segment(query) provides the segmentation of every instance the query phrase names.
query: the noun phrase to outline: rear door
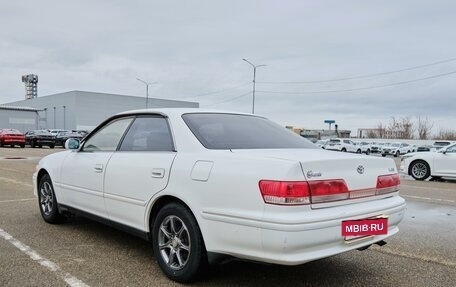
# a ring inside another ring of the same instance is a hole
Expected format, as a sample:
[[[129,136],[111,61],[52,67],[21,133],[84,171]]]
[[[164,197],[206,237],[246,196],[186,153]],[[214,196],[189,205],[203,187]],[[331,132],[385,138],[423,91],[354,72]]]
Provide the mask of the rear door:
[[[109,217],[112,220],[139,230],[144,230],[146,206],[151,198],[167,186],[173,161],[176,155],[169,125],[166,118],[160,115],[137,116],[122,142],[119,150],[112,155],[106,170],[104,194],[105,202]]]

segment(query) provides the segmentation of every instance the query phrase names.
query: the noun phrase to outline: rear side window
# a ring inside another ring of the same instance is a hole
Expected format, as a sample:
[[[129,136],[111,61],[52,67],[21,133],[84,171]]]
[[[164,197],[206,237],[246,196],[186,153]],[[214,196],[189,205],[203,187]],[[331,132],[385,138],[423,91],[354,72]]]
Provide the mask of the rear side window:
[[[166,119],[160,116],[145,116],[136,118],[127,133],[120,147],[120,151],[174,151],[174,147],[169,127]]]
[[[195,136],[201,143],[205,147],[209,149],[266,149],[289,148],[317,148],[314,144],[298,135],[271,121],[261,117],[245,115],[213,113],[193,113],[191,114],[185,114],[182,116],[185,122]]]
[[[333,143],[340,143],[340,140],[336,139],[330,139],[330,141],[328,142]]]

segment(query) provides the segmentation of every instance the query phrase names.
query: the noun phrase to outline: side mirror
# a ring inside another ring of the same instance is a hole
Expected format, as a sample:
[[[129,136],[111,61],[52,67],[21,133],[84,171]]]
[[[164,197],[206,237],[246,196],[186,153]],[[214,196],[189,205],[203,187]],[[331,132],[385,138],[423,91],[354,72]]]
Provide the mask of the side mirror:
[[[79,149],[80,143],[80,141],[78,139],[70,138],[66,140],[65,145],[65,149],[74,150],[75,150]]]

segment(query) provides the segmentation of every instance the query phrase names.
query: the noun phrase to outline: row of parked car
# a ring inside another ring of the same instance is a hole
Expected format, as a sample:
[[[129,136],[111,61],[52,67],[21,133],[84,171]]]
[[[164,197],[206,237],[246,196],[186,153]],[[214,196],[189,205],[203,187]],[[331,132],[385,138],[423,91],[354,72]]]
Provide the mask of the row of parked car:
[[[46,146],[50,148],[54,148],[56,146],[60,146],[64,147],[66,140],[70,138],[82,139],[89,132],[80,130],[64,130],[60,129],[42,130],[34,130],[28,131],[24,133],[16,129],[0,129],[0,147],[8,146],[12,147],[19,146],[23,149],[26,145],[30,145],[33,148]]]
[[[391,155],[398,158],[399,156],[414,152],[437,151],[444,147],[448,146],[453,142],[447,141],[436,141],[433,145],[419,146],[412,144],[397,142],[386,143],[380,142],[370,142],[364,141],[356,142],[349,139],[341,138],[334,138],[327,140],[319,140],[315,142],[316,145],[324,149],[344,152],[363,153],[367,154],[374,153],[381,153],[382,156],[386,156]]]

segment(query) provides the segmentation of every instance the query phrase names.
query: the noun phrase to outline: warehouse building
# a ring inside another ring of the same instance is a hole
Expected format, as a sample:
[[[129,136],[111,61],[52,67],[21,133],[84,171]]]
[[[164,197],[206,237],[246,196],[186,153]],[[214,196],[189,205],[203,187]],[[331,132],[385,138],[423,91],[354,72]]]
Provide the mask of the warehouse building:
[[[64,129],[91,130],[108,117],[117,113],[129,110],[146,108],[146,97],[141,97],[81,91],[70,91],[46,96],[28,99],[10,103],[0,106],[0,128],[13,128],[21,130],[23,132],[33,129]],[[199,108],[199,103],[193,102],[149,98],[147,102],[148,108],[168,108],[172,107],[195,108]]]
[[[39,120],[39,109],[29,107],[25,107],[11,106],[0,105],[0,128],[8,128],[17,129],[21,131],[25,131],[30,130],[37,129],[38,125],[37,124]]]

